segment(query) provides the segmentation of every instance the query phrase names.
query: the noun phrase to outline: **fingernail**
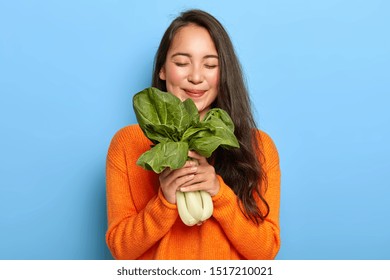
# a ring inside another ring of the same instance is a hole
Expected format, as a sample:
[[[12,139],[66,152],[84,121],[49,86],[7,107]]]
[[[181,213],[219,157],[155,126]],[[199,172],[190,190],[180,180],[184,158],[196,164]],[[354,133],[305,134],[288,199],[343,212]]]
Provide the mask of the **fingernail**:
[[[197,167],[193,167],[192,166],[191,171],[196,172],[197,171]]]

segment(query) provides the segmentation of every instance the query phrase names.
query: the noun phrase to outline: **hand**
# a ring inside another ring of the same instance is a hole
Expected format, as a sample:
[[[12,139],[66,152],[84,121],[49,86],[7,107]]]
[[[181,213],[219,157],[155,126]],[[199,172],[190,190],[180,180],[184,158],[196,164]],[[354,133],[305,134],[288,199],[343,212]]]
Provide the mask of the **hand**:
[[[213,166],[209,164],[206,158],[191,150],[188,155],[189,157],[197,160],[199,165],[197,166],[197,170],[193,174],[194,176],[188,180],[179,187],[179,190],[184,192],[202,190],[208,192],[211,196],[215,196],[219,192],[220,186],[215,170]]]
[[[169,203],[174,204],[176,203],[176,191],[185,184],[195,178],[195,174],[198,169],[196,161],[187,161],[183,167],[179,169],[174,170],[167,168],[161,173],[159,177],[160,185],[162,192],[165,198]]]

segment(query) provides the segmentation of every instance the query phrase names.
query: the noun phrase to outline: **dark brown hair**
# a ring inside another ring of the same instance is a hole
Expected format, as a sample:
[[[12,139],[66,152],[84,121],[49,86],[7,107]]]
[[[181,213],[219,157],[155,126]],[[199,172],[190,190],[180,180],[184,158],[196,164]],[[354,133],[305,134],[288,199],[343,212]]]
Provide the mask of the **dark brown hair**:
[[[235,124],[235,134],[240,144],[240,149],[225,150],[217,149],[212,157],[217,174],[221,175],[224,180],[240,199],[240,205],[244,214],[255,222],[263,221],[269,212],[269,207],[262,194],[261,187],[266,188],[266,182],[265,173],[258,157],[263,158],[257,138],[258,131],[252,114],[249,97],[243,77],[242,70],[231,41],[225,29],[215,17],[201,10],[190,10],[183,13],[172,22],[164,34],[156,54],[152,82],[152,86],[167,92],[166,81],[159,79],[159,72],[165,63],[168,50],[175,35],[179,29],[190,24],[195,24],[208,30],[218,52],[220,77],[217,97],[213,105],[228,112]],[[255,194],[259,197],[265,207],[266,211],[261,211],[254,198]]]

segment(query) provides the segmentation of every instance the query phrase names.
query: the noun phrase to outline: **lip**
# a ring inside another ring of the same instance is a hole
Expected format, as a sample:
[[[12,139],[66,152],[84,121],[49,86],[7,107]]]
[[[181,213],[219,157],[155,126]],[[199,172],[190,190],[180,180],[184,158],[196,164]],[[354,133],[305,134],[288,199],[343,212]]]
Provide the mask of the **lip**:
[[[204,90],[190,89],[184,89],[185,92],[188,96],[196,98],[199,97],[203,96],[207,91],[208,90]]]

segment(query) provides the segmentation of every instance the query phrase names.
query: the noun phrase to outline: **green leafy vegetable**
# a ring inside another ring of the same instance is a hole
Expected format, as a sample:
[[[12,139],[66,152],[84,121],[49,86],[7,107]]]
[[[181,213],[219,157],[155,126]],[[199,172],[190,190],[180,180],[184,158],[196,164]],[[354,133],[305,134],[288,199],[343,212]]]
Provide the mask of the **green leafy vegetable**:
[[[234,126],[230,117],[226,111],[218,108],[214,108],[208,111],[203,120],[201,120],[197,109],[192,99],[188,99],[183,102],[175,96],[169,93],[150,87],[136,94],[133,98],[133,105],[137,120],[143,132],[155,145],[148,151],[141,155],[136,163],[145,169],[160,173],[166,168],[176,169],[182,167],[186,162],[189,150],[193,150],[205,157],[210,157],[215,150],[220,146],[227,149],[234,148],[238,148],[239,144],[234,134]]]

